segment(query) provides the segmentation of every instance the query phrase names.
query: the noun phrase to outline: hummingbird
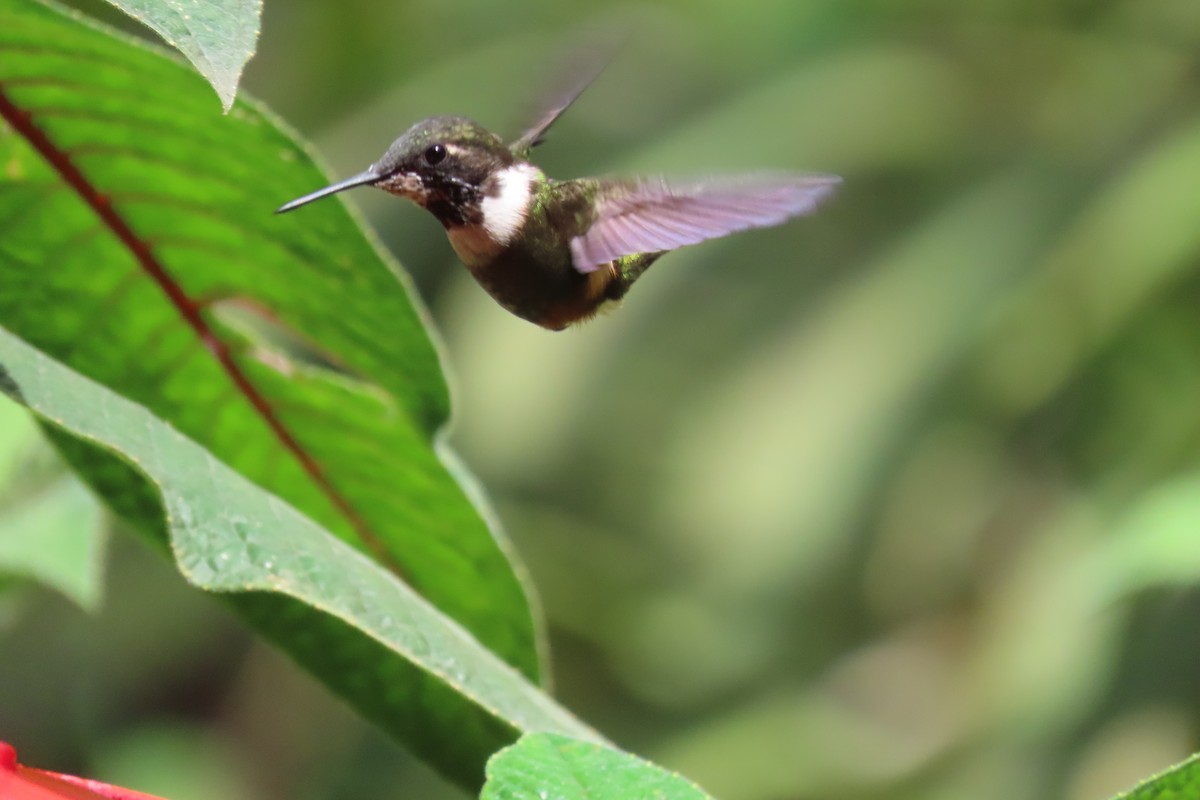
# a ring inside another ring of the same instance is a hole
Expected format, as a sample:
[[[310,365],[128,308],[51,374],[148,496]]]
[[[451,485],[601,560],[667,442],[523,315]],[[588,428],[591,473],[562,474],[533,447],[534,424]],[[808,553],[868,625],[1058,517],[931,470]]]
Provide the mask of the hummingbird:
[[[658,178],[589,177],[554,181],[529,160],[532,149],[543,142],[546,132],[594,79],[594,74],[549,105],[532,126],[511,144],[472,120],[461,116],[434,116],[415,123],[363,172],[286,203],[275,212],[284,213],[353,187],[372,186],[416,202],[443,224],[453,251],[479,283],[505,310],[546,329],[557,331],[589,319],[603,309],[620,301],[640,275],[667,251],[748,229],[772,226],[814,212],[842,180],[834,175],[779,173],[753,174],[681,183]]]

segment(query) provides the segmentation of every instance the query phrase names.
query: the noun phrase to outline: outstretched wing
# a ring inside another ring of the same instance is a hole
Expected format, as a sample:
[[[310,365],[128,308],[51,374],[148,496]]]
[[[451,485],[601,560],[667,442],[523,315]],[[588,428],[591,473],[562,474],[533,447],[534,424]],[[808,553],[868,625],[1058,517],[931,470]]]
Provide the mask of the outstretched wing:
[[[595,80],[611,60],[614,53],[612,47],[602,50],[594,48],[577,57],[576,61],[562,72],[567,76],[567,86],[556,95],[552,94],[554,101],[549,103],[536,122],[515,141],[511,144],[511,150],[520,157],[528,157],[529,151],[543,141],[546,131],[566,110]]]
[[[836,176],[783,174],[740,178],[689,185],[673,186],[661,180],[646,180],[630,184],[616,184],[597,199],[595,220],[586,232],[571,241],[574,266],[580,272],[589,273],[614,259],[635,254],[669,250],[751,228],[773,226],[793,217],[813,213],[842,180]]]

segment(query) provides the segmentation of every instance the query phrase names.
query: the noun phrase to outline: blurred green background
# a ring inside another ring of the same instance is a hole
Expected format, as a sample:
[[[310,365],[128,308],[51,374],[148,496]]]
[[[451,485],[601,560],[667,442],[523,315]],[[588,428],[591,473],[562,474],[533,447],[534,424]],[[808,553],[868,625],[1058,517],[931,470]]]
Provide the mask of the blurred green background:
[[[529,567],[551,623],[556,695],[619,744],[689,776],[723,800],[1103,798],[1200,749],[1200,292],[1200,4],[1192,0],[780,0],[612,5],[604,3],[266,0],[261,44],[243,85],[311,139],[338,177],[362,170],[410,123],[432,113],[462,113],[513,137],[557,76],[569,45],[615,29],[631,32],[622,54],[554,130],[538,159],[552,176],[641,171],[690,176],[766,167],[842,174],[841,195],[814,218],[681,251],[654,265],[615,315],[553,335],[506,314],[470,281],[433,218],[378,191],[349,194],[415,279],[445,341],[457,395],[453,443],[480,478]],[[340,705],[129,537],[112,537],[101,610],[91,615],[46,589],[12,586],[0,596],[0,729],[28,763],[91,774],[180,799],[463,798]],[[69,525],[97,525],[84,507]],[[113,20],[98,1],[79,5]]]

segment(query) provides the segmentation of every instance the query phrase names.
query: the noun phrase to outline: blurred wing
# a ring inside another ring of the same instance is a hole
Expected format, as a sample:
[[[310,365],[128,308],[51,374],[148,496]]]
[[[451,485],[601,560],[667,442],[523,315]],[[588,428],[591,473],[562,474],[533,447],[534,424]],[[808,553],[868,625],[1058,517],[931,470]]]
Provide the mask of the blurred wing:
[[[588,273],[616,258],[636,254],[669,250],[751,228],[773,226],[793,217],[813,213],[842,180],[835,176],[773,175],[674,187],[662,181],[645,181],[615,189],[598,201],[595,220],[587,232],[573,239],[571,245],[574,264],[578,271]]]
[[[614,54],[610,46],[602,51],[598,49],[585,50],[582,55],[577,57],[577,63],[565,69],[563,73],[569,77],[568,86],[557,94],[553,102],[549,103],[537,121],[510,146],[513,152],[522,157],[527,157],[530,150],[542,142],[546,131],[565,111],[595,80],[607,65]]]

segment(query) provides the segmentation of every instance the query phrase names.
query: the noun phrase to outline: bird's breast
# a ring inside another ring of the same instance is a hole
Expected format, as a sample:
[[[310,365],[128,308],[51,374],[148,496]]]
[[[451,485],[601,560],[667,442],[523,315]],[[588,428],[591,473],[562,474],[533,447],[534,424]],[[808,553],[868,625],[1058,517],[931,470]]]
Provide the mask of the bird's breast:
[[[506,245],[494,239],[483,224],[467,224],[447,228],[447,234],[452,248],[462,263],[473,271],[493,260],[502,253]]]

